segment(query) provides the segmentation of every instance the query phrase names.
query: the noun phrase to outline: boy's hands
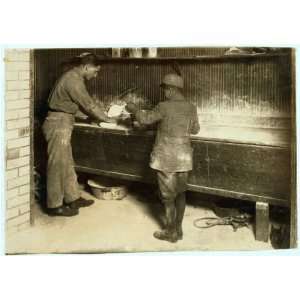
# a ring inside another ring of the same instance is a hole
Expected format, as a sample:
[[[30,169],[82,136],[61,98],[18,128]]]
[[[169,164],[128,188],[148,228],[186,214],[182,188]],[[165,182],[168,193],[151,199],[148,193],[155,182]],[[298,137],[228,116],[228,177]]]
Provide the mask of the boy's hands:
[[[133,113],[133,114],[137,112],[138,110],[138,106],[135,104],[131,102],[129,102],[125,107],[125,108],[129,113]]]

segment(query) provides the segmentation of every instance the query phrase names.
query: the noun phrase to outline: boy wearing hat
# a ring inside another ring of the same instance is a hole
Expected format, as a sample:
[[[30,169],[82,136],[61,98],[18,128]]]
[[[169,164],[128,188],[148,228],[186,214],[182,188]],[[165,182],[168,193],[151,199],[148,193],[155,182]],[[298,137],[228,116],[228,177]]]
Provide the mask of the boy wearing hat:
[[[187,187],[188,172],[192,170],[193,166],[193,153],[190,140],[190,134],[197,134],[200,129],[196,108],[194,105],[186,101],[182,91],[184,86],[182,77],[176,74],[167,74],[162,81],[161,87],[163,88],[166,101],[160,103],[151,111],[146,111],[138,110],[137,106],[131,103],[126,106],[127,110],[135,115],[137,121],[143,125],[149,125],[154,123],[158,123],[158,128],[156,136],[156,140],[151,155],[150,167],[156,170],[160,195],[165,208],[166,226],[164,230],[154,232],[154,237],[161,240],[165,240],[173,243],[183,238],[182,223],[184,215],[186,199],[185,194]]]
[[[48,102],[49,109],[47,117],[43,125],[43,132],[48,144],[47,187],[47,210],[49,215],[56,216],[71,216],[78,215],[78,208],[93,205],[93,200],[86,200],[81,198],[76,175],[74,168],[74,163],[72,155],[71,141],[71,137],[74,124],[74,115],[81,109],[90,116],[102,122],[115,122],[115,119],[109,118],[105,115],[104,111],[98,106],[88,92],[85,85],[85,80],[89,80],[96,77],[100,69],[98,58],[94,54],[88,53],[84,53],[68,61],[68,69],[58,80],[49,97]]]

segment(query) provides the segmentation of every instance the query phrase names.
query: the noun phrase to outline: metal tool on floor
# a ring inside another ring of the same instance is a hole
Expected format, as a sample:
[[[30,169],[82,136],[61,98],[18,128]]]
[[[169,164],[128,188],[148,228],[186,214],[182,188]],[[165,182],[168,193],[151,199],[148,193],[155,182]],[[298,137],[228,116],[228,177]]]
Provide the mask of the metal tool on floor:
[[[247,214],[248,213],[244,213],[239,215],[220,218],[216,217],[205,217],[194,220],[194,226],[198,228],[210,228],[219,225],[230,225],[232,226],[234,231],[237,231],[238,228],[244,227],[248,227],[250,223],[251,215]]]

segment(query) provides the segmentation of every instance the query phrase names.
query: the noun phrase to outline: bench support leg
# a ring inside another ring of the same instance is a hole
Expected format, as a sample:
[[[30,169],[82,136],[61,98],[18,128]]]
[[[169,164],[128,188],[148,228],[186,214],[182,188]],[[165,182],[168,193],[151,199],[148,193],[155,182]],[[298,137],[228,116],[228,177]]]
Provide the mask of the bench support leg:
[[[259,241],[261,241],[268,242],[269,234],[269,204],[261,202],[256,202],[256,209],[255,228],[255,239]]]

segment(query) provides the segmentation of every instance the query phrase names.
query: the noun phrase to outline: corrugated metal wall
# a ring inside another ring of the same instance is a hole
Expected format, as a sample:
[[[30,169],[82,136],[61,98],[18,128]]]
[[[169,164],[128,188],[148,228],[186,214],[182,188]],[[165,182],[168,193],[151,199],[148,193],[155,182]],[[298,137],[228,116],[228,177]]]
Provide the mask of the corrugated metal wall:
[[[211,48],[191,47],[188,48],[184,47],[170,48],[172,47],[168,48],[159,48],[158,51],[158,55],[161,57],[179,57],[206,56],[212,55],[216,56],[223,55],[228,48],[221,48],[217,47]]]
[[[290,112],[290,61],[289,55],[281,56],[238,58],[213,59],[197,61],[177,60],[185,80],[185,93],[188,99],[197,105],[199,112],[248,115],[289,116]],[[102,99],[107,99],[107,95],[117,95],[125,89],[134,86],[140,88],[145,96],[150,100],[153,105],[157,103],[162,96],[159,86],[160,81],[164,74],[172,71],[172,62],[160,60],[138,60],[133,61],[109,62],[104,65],[99,77],[88,84],[89,91]],[[66,59],[85,51],[89,51],[99,54],[111,55],[111,49],[51,49],[47,50],[35,50],[36,73],[36,115],[43,115],[45,111],[45,103],[50,90],[60,73],[60,63]],[[226,48],[161,48],[158,52],[159,56],[177,57],[203,55],[222,55]]]

